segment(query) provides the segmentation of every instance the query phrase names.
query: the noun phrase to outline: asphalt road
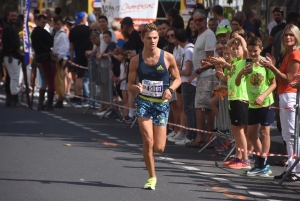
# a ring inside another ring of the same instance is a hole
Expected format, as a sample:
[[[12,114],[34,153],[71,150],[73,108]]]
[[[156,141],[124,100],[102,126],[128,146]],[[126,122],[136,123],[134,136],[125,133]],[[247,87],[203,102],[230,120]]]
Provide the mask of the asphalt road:
[[[281,187],[272,178],[246,177],[238,170],[225,169],[221,167],[223,157],[218,155],[215,150],[206,150],[199,154],[197,149],[190,149],[168,142],[165,151],[162,155],[155,155],[158,182],[155,191],[141,189],[148,178],[142,156],[142,141],[137,125],[130,129],[128,124],[119,123],[112,119],[101,119],[92,115],[90,110],[87,114],[83,114],[84,109],[76,109],[68,106],[64,109],[58,109],[53,112],[42,112],[26,109],[18,109],[4,108],[3,97],[0,98],[0,201],[28,200],[32,201],[73,200],[87,201],[91,200],[112,201],[141,201],[160,200],[164,201],[203,200],[300,200],[300,183],[285,183]],[[282,167],[272,166],[273,176],[283,171]],[[277,158],[271,158],[271,164]]]

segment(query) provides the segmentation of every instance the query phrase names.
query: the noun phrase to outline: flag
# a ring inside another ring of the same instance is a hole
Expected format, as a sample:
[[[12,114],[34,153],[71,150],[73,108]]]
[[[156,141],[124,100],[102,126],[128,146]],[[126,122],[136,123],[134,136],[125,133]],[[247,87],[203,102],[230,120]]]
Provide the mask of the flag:
[[[29,16],[31,4],[31,0],[26,0],[24,15],[23,35],[23,50],[25,55],[24,60],[25,65],[27,66],[30,62],[30,39],[28,23]]]

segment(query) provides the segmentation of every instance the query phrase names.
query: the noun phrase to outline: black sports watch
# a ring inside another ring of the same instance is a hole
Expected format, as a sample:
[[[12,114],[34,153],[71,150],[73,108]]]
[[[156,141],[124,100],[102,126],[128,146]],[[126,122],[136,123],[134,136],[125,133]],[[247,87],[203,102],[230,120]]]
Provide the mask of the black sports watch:
[[[174,91],[173,89],[169,87],[170,88],[168,88],[171,93],[175,92]]]

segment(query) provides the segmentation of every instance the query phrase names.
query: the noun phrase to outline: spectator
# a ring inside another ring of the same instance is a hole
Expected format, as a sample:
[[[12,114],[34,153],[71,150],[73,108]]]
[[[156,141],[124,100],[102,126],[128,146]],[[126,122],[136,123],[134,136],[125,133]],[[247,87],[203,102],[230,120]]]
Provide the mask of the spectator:
[[[273,41],[272,48],[272,56],[274,56],[276,60],[276,66],[279,67],[282,61],[282,56],[284,56],[280,54],[281,50],[281,39],[283,31],[284,30],[280,30],[279,32],[275,34]],[[296,12],[292,12],[288,14],[286,20],[287,25],[290,24],[292,24],[300,28],[300,14]]]
[[[61,7],[57,7],[59,6],[55,7],[55,8],[54,12],[56,16],[62,15],[61,14],[62,10]]]
[[[222,26],[220,26],[217,31],[216,33],[216,37],[218,41],[219,42],[223,45],[226,45],[230,37],[231,31],[232,31],[230,26],[226,25]]]
[[[245,12],[239,11],[235,13],[234,17],[235,17],[242,22],[242,26],[243,24],[246,19],[246,17],[244,13]]]
[[[230,24],[229,20],[224,18],[223,13],[223,8],[219,5],[215,5],[212,10],[213,17],[217,20],[218,20],[219,23],[217,29],[221,26],[226,25],[230,26]]]
[[[209,104],[209,100],[215,87],[215,83],[210,81],[215,81],[216,79],[214,75],[215,74],[214,70],[209,67],[205,66],[198,68],[201,64],[202,60],[206,58],[213,57],[216,43],[216,39],[215,35],[211,30],[207,28],[207,16],[205,10],[196,10],[193,16],[195,24],[198,30],[198,37],[195,44],[193,55],[193,65],[196,72],[189,78],[192,79],[197,76],[196,93],[195,102],[197,125],[198,129],[204,130],[203,126],[206,120],[207,124],[207,130],[211,131],[214,126],[214,117],[213,113]],[[205,145],[203,133],[198,132],[196,139],[188,139],[186,145],[188,147],[201,147]],[[209,140],[209,136],[207,136],[206,142],[210,141]]]
[[[47,21],[47,17],[44,15],[38,15],[36,23],[37,27],[33,31],[31,36],[32,42],[32,46],[34,50],[35,54],[35,60],[38,64],[42,79],[42,85],[40,89],[39,94],[38,110],[43,110],[45,109],[50,111],[53,110],[53,102],[55,87],[54,81],[55,77],[55,66],[51,60],[50,53],[52,52],[51,48],[53,47],[53,38],[50,33],[45,30],[45,28]],[[48,96],[46,109],[43,104],[46,90],[48,85],[48,89],[47,96]]]
[[[275,7],[272,12],[273,14],[273,18],[277,24],[272,30],[270,36],[268,37],[267,44],[270,45],[273,43],[273,39],[277,32],[279,32],[279,31],[284,29],[286,25],[287,24],[283,22],[284,17],[284,13],[282,9],[278,7]]]
[[[243,27],[243,23],[242,20],[236,17],[234,17],[231,21],[230,25],[233,31],[234,30],[238,28],[242,28]]]
[[[194,23],[193,18],[190,18],[187,25],[186,30],[187,41],[190,43],[195,44],[198,34],[197,28],[195,26],[195,21]]]
[[[87,67],[87,59],[85,55],[85,52],[92,49],[92,45],[90,41],[90,31],[88,26],[86,26],[87,17],[85,13],[83,12],[78,12],[75,17],[75,22],[76,26],[72,29],[71,28],[69,37],[70,45],[70,60],[81,66]],[[82,96],[83,82],[85,77],[87,76],[88,72],[86,69],[81,68],[77,68],[76,71],[77,72],[77,76],[75,84],[75,95],[78,96]],[[76,106],[77,108],[81,108],[82,106],[82,102],[81,98],[75,98],[76,102],[77,102]],[[74,59],[74,52],[76,56]]]
[[[217,30],[218,24],[218,20],[217,20],[214,18],[210,18],[208,22],[208,28],[214,32],[214,34]]]
[[[91,32],[94,32],[101,33],[101,29],[98,22],[92,22],[89,26]]]
[[[2,37],[2,51],[3,55],[4,65],[5,66],[9,76],[6,80],[5,87],[6,96],[6,100],[5,107],[22,107],[19,102],[18,99],[19,88],[18,87],[19,83],[20,67],[19,62],[22,61],[23,54],[20,49],[20,42],[18,32],[15,27],[17,20],[17,12],[14,10],[9,10],[7,17],[7,23],[3,26]]]
[[[56,33],[54,37],[53,52],[52,56],[54,56],[55,65],[56,65],[55,86],[55,90],[58,97],[56,104],[55,103],[54,108],[63,108],[63,101],[65,93],[63,81],[63,71],[67,61],[67,57],[66,56],[69,50],[69,42],[68,37],[62,27],[63,25],[63,18],[60,16],[55,16],[53,20],[54,20],[54,28],[56,32]]]
[[[183,55],[181,61],[182,66],[178,73],[180,73],[182,82],[181,87],[182,98],[184,114],[186,118],[185,117],[186,120],[185,125],[190,128],[196,128],[196,122],[195,105],[196,83],[196,79],[195,79],[190,82],[188,82],[189,78],[193,73],[194,69],[192,59],[193,61],[193,56],[194,46],[193,44],[188,42],[187,39],[186,33],[182,30],[175,30],[175,37],[181,47],[184,50]],[[187,130],[187,134],[186,138],[189,139],[193,139],[196,135],[195,131]],[[184,138],[180,143],[180,141],[175,143],[176,144],[184,144]]]
[[[99,16],[98,21],[101,31],[100,34],[100,53],[103,54],[107,47],[107,45],[104,41],[103,37],[103,33],[106,31],[110,31],[112,35],[112,41],[116,43],[117,43],[116,37],[113,30],[112,29],[108,27],[108,20],[106,16],[102,15],[103,16]]]
[[[179,11],[176,9],[174,8],[172,8],[167,11],[166,17],[170,24],[170,26],[178,29],[184,29],[184,23],[183,18],[179,15]]]
[[[204,10],[207,16],[208,16],[208,14],[210,10],[210,8],[205,8],[205,6],[201,3],[197,3],[192,7],[193,9],[193,11],[188,13],[192,16],[190,17],[193,17],[194,12],[199,9],[202,10]]]
[[[246,12],[246,19],[243,23],[243,28],[246,32],[247,33],[253,33],[255,36],[260,37],[260,35],[259,31],[254,25],[252,22],[253,19],[256,18],[257,14],[255,10],[250,10]]]
[[[294,75],[300,73],[300,34],[298,27],[292,24],[286,26],[283,32],[283,35],[281,39],[282,49],[281,51],[284,56],[283,61],[279,69],[273,65],[274,59],[269,54],[266,58],[266,61],[261,62],[263,66],[271,70],[275,75],[278,82],[278,87],[277,92],[279,95],[279,104],[280,108],[293,108],[295,103],[297,102],[296,95],[297,89],[291,87],[296,85],[293,81],[296,79]],[[287,169],[289,169],[295,161],[293,148],[294,146],[294,141],[293,137],[295,128],[295,110],[293,109],[288,110],[282,109],[280,112],[282,135],[283,138],[286,143],[288,156],[289,160],[288,161]],[[291,174],[287,176],[286,181],[300,181],[300,164],[298,163],[292,170]],[[274,180],[275,179],[281,180],[286,173],[284,172],[278,176],[274,176]]]
[[[260,33],[260,37],[262,44],[264,44],[264,40],[265,36],[264,35],[260,30],[261,24],[262,26],[262,21],[260,19],[256,19],[256,18],[252,20],[253,25],[258,29]]]
[[[95,17],[94,13],[90,13],[87,18],[88,25],[90,26],[91,23],[96,22],[96,15]]]
[[[124,38],[120,30],[121,29],[121,25],[119,21],[114,20],[114,21],[111,22],[111,28],[113,31],[116,37],[117,42],[118,46],[122,48],[124,44],[125,43]]]
[[[170,25],[168,21],[167,20],[163,20],[162,22],[161,20],[158,26],[159,30],[159,35],[158,48],[165,50],[166,50],[167,42],[166,35],[168,28],[169,30]]]

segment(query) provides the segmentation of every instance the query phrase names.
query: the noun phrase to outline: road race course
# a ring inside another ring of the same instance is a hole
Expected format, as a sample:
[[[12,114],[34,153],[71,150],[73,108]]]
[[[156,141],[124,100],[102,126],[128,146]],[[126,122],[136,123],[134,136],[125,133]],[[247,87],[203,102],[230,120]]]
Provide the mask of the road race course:
[[[92,109],[83,115],[84,109],[77,109],[67,106],[63,109],[57,109],[53,112],[39,112],[34,110],[5,108],[3,96],[0,96],[0,157],[1,161],[0,170],[0,200],[7,200],[11,201],[18,200],[84,200],[123,201],[160,200],[164,201],[201,200],[299,200],[300,188],[299,183],[285,183],[281,187],[272,178],[248,177],[241,175],[242,171],[222,168],[222,158],[214,149],[208,149],[199,154],[197,149],[190,149],[168,142],[164,153],[160,155],[155,154],[156,167],[158,182],[155,191],[141,189],[148,178],[142,156],[142,141],[137,125],[131,129],[128,124],[120,123],[112,119],[100,119],[92,114]],[[280,167],[272,166],[273,175],[281,173],[284,169]],[[282,158],[274,157],[270,159],[271,166],[277,160]]]

